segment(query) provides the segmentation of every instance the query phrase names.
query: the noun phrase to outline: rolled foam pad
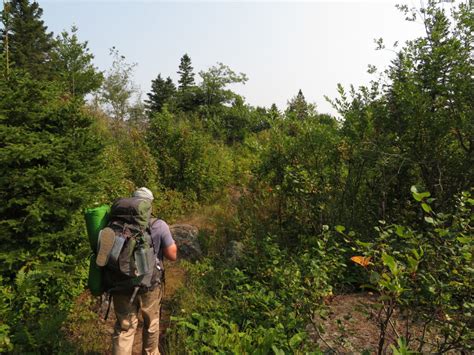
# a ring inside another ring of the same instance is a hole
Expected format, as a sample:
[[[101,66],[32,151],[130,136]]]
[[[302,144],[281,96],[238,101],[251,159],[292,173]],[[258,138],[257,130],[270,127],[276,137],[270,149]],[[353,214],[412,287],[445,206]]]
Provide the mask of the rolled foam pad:
[[[84,214],[88,236],[90,245],[93,253],[96,253],[97,249],[99,231],[107,225],[108,221],[108,216],[110,208],[108,205],[103,205],[98,207],[86,209]]]
[[[93,296],[100,296],[104,292],[103,273],[103,269],[96,264],[96,255],[92,254],[89,261],[90,261],[88,279],[87,285],[90,291]]]

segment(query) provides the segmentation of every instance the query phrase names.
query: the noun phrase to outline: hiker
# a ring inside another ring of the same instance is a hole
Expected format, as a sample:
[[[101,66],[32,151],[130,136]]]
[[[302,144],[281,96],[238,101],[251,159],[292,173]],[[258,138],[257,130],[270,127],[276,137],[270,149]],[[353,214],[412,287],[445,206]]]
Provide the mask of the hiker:
[[[142,275],[139,286],[120,275],[115,277],[119,271],[107,271],[108,280],[116,316],[116,321],[112,338],[113,354],[132,354],[133,343],[138,324],[138,315],[140,311],[143,319],[143,335],[142,354],[159,354],[159,330],[161,302],[164,290],[164,280],[163,257],[174,262],[177,258],[177,247],[173,239],[168,224],[162,220],[151,218],[151,202],[154,198],[152,192],[143,186],[134,192],[132,198],[118,199],[112,207],[109,227],[101,230],[99,252],[97,258],[97,265],[111,265],[109,258],[114,258],[114,244],[117,245],[117,235],[127,241],[122,242],[120,254],[115,256],[116,262],[120,264],[120,272],[127,268],[130,257],[124,257],[123,254],[129,255],[134,254],[134,275]],[[125,234],[125,227],[133,229],[129,224],[120,222],[120,218],[127,219],[126,213],[134,214],[134,218],[140,222],[138,215],[144,211],[147,213],[142,224],[146,226],[148,233],[143,234],[144,241],[138,240],[125,254],[124,250],[131,244],[131,238],[123,238],[119,233]],[[137,249],[151,237],[151,246],[146,245],[141,249]],[[119,221],[114,225],[114,218]],[[122,286],[129,281],[126,287]],[[151,264],[152,269],[147,266]],[[142,255],[142,259],[137,254]]]

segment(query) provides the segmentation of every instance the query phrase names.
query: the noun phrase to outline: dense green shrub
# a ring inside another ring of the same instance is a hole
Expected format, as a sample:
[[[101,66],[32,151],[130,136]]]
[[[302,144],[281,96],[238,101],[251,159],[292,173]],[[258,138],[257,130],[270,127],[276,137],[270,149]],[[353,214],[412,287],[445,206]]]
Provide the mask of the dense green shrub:
[[[326,229],[321,235],[301,238],[300,252],[292,252],[280,245],[276,236],[263,235],[260,239],[249,239],[245,241],[245,252],[243,258],[235,264],[222,263],[222,260],[208,261],[193,266],[189,268],[191,284],[187,287],[193,294],[193,301],[181,304],[184,308],[176,319],[176,326],[171,337],[176,342],[171,345],[187,351],[204,352],[226,351],[242,353],[296,353],[318,349],[308,335],[308,326],[313,323],[316,315],[325,308],[323,300],[333,293],[332,287],[345,267],[342,257],[340,239]]]
[[[375,228],[378,234],[370,243],[361,241],[353,234],[346,236],[348,242],[367,258],[371,260],[366,267],[367,283],[378,292],[381,307],[379,352],[384,351],[385,334],[392,320],[395,309],[402,313],[406,323],[403,336],[408,347],[419,352],[428,352],[465,351],[472,350],[474,337],[472,317],[474,306],[472,301],[474,274],[472,267],[472,254],[474,243],[472,222],[474,201],[469,192],[464,192],[457,201],[457,206],[454,214],[435,213],[429,203],[434,201],[427,192],[419,192],[413,187],[413,196],[419,202],[425,224],[420,228],[397,224],[387,225],[382,221],[380,226]],[[423,332],[415,332],[416,327],[422,328]],[[344,229],[339,229],[342,234]]]
[[[207,201],[217,193],[221,192],[223,188],[231,180],[232,162],[227,148],[218,142],[213,141],[211,137],[198,127],[194,126],[191,122],[181,119],[164,109],[162,113],[157,114],[152,118],[148,134],[148,143],[156,161],[159,179],[165,188],[179,191],[185,194],[188,200]]]
[[[304,120],[289,120],[282,122],[269,131],[269,138],[260,151],[260,160],[255,170],[256,177],[254,186],[255,196],[249,196],[252,200],[251,204],[258,204],[265,215],[264,221],[257,217],[257,223],[263,223],[265,227],[287,239],[287,242],[294,245],[298,244],[298,234],[304,235],[318,233],[324,224],[332,224],[338,219],[337,212],[337,192],[341,184],[342,175],[340,154],[337,148],[339,140],[336,121],[321,122],[317,118]]]
[[[343,161],[347,175],[339,208],[345,224],[361,230],[376,223],[380,219],[402,222],[415,220],[406,212],[410,210],[410,186],[417,185],[429,190],[438,199],[433,203],[440,208],[450,205],[454,195],[472,187],[473,165],[472,143],[474,103],[471,97],[474,89],[472,54],[474,19],[472,15],[472,5],[464,4],[454,7],[450,15],[437,1],[429,1],[425,7],[420,9],[409,9],[406,5],[399,8],[413,21],[420,18],[427,32],[422,36],[408,42],[401,48],[381,79],[374,80],[368,87],[351,88],[349,95],[340,87],[340,98],[336,100],[335,105],[343,119],[341,131],[344,150]],[[380,46],[384,48],[383,42],[379,42]]]

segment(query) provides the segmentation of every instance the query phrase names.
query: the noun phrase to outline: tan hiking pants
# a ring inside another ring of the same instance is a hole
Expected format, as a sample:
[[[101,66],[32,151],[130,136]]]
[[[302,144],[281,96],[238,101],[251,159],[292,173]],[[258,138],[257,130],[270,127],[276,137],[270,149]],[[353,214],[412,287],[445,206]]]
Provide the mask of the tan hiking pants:
[[[137,294],[132,304],[129,303],[132,294],[116,294],[112,296],[113,300],[114,308],[117,320],[115,324],[112,340],[113,355],[131,355],[132,351],[135,333],[138,325],[138,312],[141,311],[143,319],[143,335],[142,354],[151,355],[159,355],[159,335],[160,307],[162,295],[161,288],[159,285],[154,290],[146,292],[142,294]]]

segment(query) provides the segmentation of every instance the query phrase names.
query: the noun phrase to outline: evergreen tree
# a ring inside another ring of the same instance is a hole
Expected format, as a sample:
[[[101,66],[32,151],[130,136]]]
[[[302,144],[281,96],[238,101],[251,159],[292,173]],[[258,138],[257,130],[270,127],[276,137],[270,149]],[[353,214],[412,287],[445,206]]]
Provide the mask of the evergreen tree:
[[[80,270],[86,257],[82,211],[100,191],[102,168],[99,161],[102,146],[93,127],[93,120],[83,109],[82,100],[66,99],[55,83],[33,80],[29,74],[23,71],[12,70],[8,80],[0,80],[0,200],[0,223],[2,230],[0,241],[2,248],[0,255],[0,289],[10,290],[15,297],[1,306],[2,331],[11,329],[16,353],[40,353],[51,351],[54,338],[51,334],[58,331],[61,320],[65,318],[72,298],[82,291]],[[48,324],[48,331],[43,331],[38,324]]]
[[[5,76],[8,77],[10,68],[9,40],[11,29],[10,31],[11,23],[10,19],[11,5],[9,2],[4,2],[3,7],[1,14],[0,20],[3,26],[3,29],[0,29],[0,56],[2,67],[5,72]]]
[[[8,61],[9,65],[26,70],[31,73],[34,77],[44,77],[49,75],[50,65],[50,52],[53,46],[52,33],[47,31],[47,27],[41,19],[43,11],[35,1],[31,3],[27,0],[11,0],[9,4],[5,4],[2,14],[2,22],[4,27],[1,31],[2,43],[1,49],[8,57]]]
[[[280,119],[281,118],[281,114],[276,104],[274,103],[273,103],[267,113],[267,117],[268,116],[270,122],[273,123]]]
[[[164,104],[174,97],[176,92],[176,87],[171,78],[169,77],[164,80],[159,73],[156,79],[152,80],[151,91],[147,95],[149,99],[145,101],[148,109],[151,113],[156,112],[160,112]]]
[[[48,241],[40,236],[52,235],[63,230],[70,222],[70,215],[83,206],[84,199],[94,191],[92,177],[98,171],[98,162],[96,158],[101,146],[92,131],[92,118],[81,112],[81,102],[65,99],[55,85],[32,80],[29,76],[13,72],[9,81],[0,80],[0,115],[1,161],[0,198],[5,202],[0,208],[4,228],[1,241],[4,247],[8,245],[20,252],[20,247],[35,244],[47,247]]]
[[[92,63],[94,56],[89,51],[87,47],[87,42],[81,43],[78,39],[77,34],[78,28],[73,26],[70,34],[64,30],[56,39],[54,48],[52,52],[52,60],[55,77],[63,86],[66,91],[73,96],[82,98],[87,94],[98,89],[102,84],[103,76]]]
[[[305,98],[301,89],[300,89],[295,97],[288,102],[288,107],[286,111],[287,115],[299,119],[304,119],[306,118],[315,111],[314,105],[308,104]]]
[[[179,70],[177,73],[181,76],[178,80],[179,85],[178,87],[180,91],[185,91],[192,87],[195,83],[194,78],[193,68],[191,65],[191,58],[186,54],[184,54],[180,61]]]

